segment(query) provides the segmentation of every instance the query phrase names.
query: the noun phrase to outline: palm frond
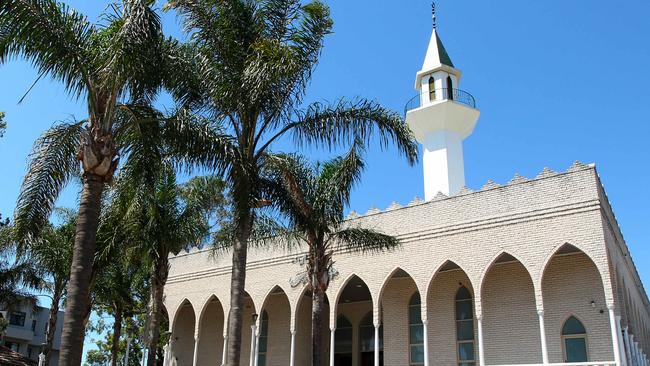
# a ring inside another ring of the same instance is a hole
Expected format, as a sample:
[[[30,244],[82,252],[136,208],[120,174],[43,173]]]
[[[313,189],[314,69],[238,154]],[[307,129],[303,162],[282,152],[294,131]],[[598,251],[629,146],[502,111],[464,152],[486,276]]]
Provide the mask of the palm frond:
[[[30,158],[29,168],[23,182],[17,202],[14,221],[16,238],[19,243],[29,235],[33,235],[47,224],[48,218],[61,191],[70,178],[79,171],[79,165],[76,154],[80,141],[81,135],[83,131],[82,122],[58,124],[49,129],[35,142]]]
[[[415,164],[418,159],[418,153],[417,144],[410,129],[398,114],[383,107],[378,103],[362,99],[357,101],[351,101],[341,100],[333,105],[324,105],[320,103],[311,104],[297,122],[287,126],[286,130],[291,131],[296,142],[301,145],[308,144],[323,144],[331,148],[359,141],[369,145],[376,134],[382,148],[387,148],[391,143],[395,144],[399,152],[404,155],[410,164]]]
[[[79,97],[83,91],[91,88],[91,71],[87,68],[91,63],[87,53],[88,44],[87,40],[94,30],[85,17],[64,4],[51,0],[3,0],[0,4],[0,62],[5,62],[12,57],[16,56],[23,57],[32,62],[41,75],[49,75],[55,79],[62,81],[66,88],[72,95]]]
[[[392,250],[400,246],[399,240],[393,236],[387,235],[371,229],[358,227],[349,227],[341,230],[333,234],[330,240],[330,246],[342,249],[350,250],[356,252],[377,252],[389,250]]]
[[[150,6],[151,1],[143,0],[123,0],[121,9],[112,19],[108,29],[115,28],[108,42],[108,48],[104,53],[108,57],[100,72],[101,82],[106,89],[120,92],[123,85],[127,85],[131,100],[142,100],[151,101],[160,86],[162,59],[162,46],[163,38],[160,17]]]

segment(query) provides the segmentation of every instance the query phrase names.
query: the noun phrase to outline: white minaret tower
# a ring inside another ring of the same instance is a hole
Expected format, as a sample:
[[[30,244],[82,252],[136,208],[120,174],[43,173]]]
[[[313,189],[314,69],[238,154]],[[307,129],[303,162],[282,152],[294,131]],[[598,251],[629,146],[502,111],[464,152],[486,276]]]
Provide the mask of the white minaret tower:
[[[423,146],[424,191],[426,201],[432,200],[439,192],[449,196],[458,193],[465,184],[462,141],[472,133],[480,114],[472,95],[459,89],[461,71],[455,68],[437,33],[436,24],[435,5],[433,5],[433,30],[422,68],[416,75],[415,89],[420,93],[406,105],[406,122],[414,133],[416,138]]]

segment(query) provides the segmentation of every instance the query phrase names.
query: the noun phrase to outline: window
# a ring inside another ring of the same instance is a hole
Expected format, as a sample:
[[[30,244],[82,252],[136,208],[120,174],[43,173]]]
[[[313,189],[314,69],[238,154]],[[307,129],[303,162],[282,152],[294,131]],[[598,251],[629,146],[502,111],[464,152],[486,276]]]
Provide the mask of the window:
[[[450,76],[448,76],[446,82],[447,80],[447,89],[448,99],[450,100],[454,100],[453,85],[452,80]]]
[[[9,318],[9,324],[11,325],[24,327],[25,324],[26,314],[25,312],[11,312]]]
[[[36,330],[37,321],[35,320],[33,320],[32,323],[31,330],[34,331]]]
[[[410,357],[410,365],[424,365],[424,343],[423,324],[421,318],[421,302],[419,293],[416,292],[411,298],[408,309],[409,319],[409,335]]]
[[[5,347],[9,348],[10,349],[15,352],[19,352],[20,350],[20,344],[16,342],[5,341]]]
[[[352,335],[353,331],[351,323],[345,316],[341,315],[337,318],[337,322],[335,334],[335,364],[342,366],[352,366]]]
[[[258,344],[258,366],[265,366],[266,364],[267,349],[268,341],[268,313],[264,310],[263,312],[260,324],[260,332]]]
[[[474,327],[473,308],[473,300],[470,292],[467,288],[463,286],[457,292],[455,300],[456,326],[457,354],[458,366],[473,366],[476,364],[475,359]]]
[[[588,362],[587,340],[586,335],[586,331],[583,325],[575,316],[571,316],[566,320],[562,329],[562,339],[565,362]]]
[[[431,101],[435,101],[436,97],[435,84],[435,80],[432,75],[428,80],[429,94],[429,100]]]

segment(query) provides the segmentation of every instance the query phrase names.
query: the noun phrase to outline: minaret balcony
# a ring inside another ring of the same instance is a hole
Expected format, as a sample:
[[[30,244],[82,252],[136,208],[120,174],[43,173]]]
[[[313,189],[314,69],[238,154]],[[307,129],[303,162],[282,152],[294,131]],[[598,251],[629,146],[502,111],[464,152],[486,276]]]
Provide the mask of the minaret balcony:
[[[441,89],[435,89],[435,91],[431,92],[420,93],[409,100],[404,109],[404,116],[409,111],[435,104],[448,101],[459,103],[474,109],[476,108],[476,102],[474,97],[468,92],[458,89],[451,89],[443,88]]]

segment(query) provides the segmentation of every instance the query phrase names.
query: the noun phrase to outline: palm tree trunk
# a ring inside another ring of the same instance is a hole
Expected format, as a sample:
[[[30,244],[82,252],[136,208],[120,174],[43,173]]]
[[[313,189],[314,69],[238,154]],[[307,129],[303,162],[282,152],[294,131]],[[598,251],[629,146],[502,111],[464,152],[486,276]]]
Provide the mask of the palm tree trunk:
[[[243,317],[246,273],[247,253],[247,246],[251,234],[252,222],[252,213],[250,209],[241,209],[237,218],[239,226],[233,250],[231,280],[230,307],[228,322],[227,356],[226,363],[227,366],[240,366],[241,342],[242,327],[244,323]],[[248,200],[248,195],[245,195],[246,199]]]
[[[318,287],[312,291],[312,316],[311,320],[312,332],[312,366],[321,366],[322,362],[321,358],[322,356],[322,328],[325,306],[325,293]]]
[[[42,352],[44,353],[45,359],[44,366],[49,366],[50,360],[50,355],[52,348],[53,343],[56,332],[56,326],[58,319],[59,306],[63,292],[63,283],[60,281],[55,281],[54,284],[53,294],[53,298],[49,315],[47,331],[46,337],[46,341]]]
[[[152,289],[152,302],[149,317],[148,332],[146,337],[148,353],[147,366],[156,366],[156,361],[157,351],[160,335],[160,323],[162,312],[164,288],[168,277],[169,269],[168,257],[166,256],[160,256],[156,261],[152,275],[151,281]]]
[[[122,311],[118,305],[115,310],[115,315],[114,319],[112,340],[111,351],[111,366],[117,366],[119,351],[121,333],[122,325]]]
[[[67,298],[59,359],[59,366],[80,366],[82,357],[85,331],[84,326],[88,303],[96,242],[96,238],[101,206],[101,198],[104,186],[104,178],[97,175],[86,173],[83,179],[83,188],[80,203],[79,215],[77,219],[76,232],[70,276],[67,292]]]

